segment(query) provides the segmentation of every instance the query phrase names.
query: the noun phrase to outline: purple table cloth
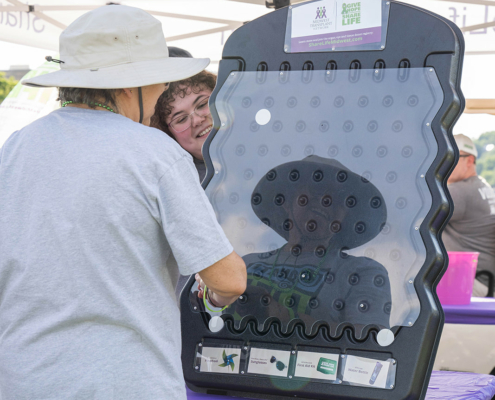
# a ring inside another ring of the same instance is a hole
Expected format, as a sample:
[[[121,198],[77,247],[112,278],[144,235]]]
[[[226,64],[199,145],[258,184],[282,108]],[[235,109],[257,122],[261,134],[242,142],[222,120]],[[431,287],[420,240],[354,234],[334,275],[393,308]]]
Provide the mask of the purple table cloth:
[[[445,313],[445,323],[462,324],[495,324],[495,298],[479,298],[473,297],[471,300],[471,304],[467,305],[442,305]]]
[[[466,373],[449,371],[433,371],[428,388],[427,394],[425,400],[491,400],[495,393],[495,376],[470,373]]]
[[[425,400],[491,400],[495,393],[495,376],[470,373],[466,373],[449,371],[433,371]],[[235,397],[202,394],[193,392],[187,388],[187,394],[188,400],[233,400],[240,399]]]

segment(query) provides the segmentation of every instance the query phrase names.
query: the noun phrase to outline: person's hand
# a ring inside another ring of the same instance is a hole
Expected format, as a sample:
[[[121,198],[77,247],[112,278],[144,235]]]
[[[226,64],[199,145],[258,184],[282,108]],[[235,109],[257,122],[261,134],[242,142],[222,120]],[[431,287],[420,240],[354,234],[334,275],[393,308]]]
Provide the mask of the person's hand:
[[[204,293],[204,288],[207,287],[207,292],[205,297],[209,298],[213,306],[225,306],[231,304],[236,301],[238,297],[246,291],[247,281],[247,272],[245,263],[243,259],[233,251],[229,255],[200,271],[195,278],[198,284],[198,296],[202,297]]]
[[[196,273],[195,278],[196,281],[198,285],[198,296],[201,300],[203,298],[203,294],[205,285],[204,281],[203,281],[198,273]]]
[[[230,304],[236,300],[237,300],[237,296],[233,298],[231,297],[227,297],[221,296],[215,293],[208,288],[206,297],[210,304],[214,307],[218,308],[223,307]],[[198,285],[198,297],[203,300],[204,289],[206,285],[198,273],[195,275],[195,279]]]

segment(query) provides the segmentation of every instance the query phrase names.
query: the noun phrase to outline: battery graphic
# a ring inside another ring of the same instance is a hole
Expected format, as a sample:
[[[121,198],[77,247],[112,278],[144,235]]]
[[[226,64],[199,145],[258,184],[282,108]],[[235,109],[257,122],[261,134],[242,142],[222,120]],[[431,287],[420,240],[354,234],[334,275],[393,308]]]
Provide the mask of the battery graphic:
[[[321,357],[318,362],[317,371],[322,373],[331,375],[336,373],[336,370],[337,362],[333,360]]]
[[[374,369],[371,377],[369,383],[370,385],[374,385],[379,374],[381,370],[383,365],[379,362],[377,362]]]

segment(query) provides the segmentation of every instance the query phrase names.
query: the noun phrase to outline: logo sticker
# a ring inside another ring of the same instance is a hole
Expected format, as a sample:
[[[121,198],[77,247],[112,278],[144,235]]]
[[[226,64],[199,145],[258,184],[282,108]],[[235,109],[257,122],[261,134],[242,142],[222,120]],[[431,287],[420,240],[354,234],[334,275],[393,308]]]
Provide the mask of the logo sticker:
[[[325,6],[321,7],[318,7],[316,12],[316,16],[315,19],[318,19],[327,18],[326,14],[326,10]]]
[[[342,26],[348,25],[361,24],[361,5],[360,1],[355,3],[342,3]]]
[[[333,360],[321,357],[319,360],[317,367],[317,371],[318,371],[325,374],[335,374],[336,370],[337,362]]]
[[[235,365],[233,358],[239,356],[236,354],[232,354],[227,356],[225,350],[223,350],[222,358],[223,358],[224,363],[217,365],[220,367],[226,367],[230,366],[232,371],[234,371]]]

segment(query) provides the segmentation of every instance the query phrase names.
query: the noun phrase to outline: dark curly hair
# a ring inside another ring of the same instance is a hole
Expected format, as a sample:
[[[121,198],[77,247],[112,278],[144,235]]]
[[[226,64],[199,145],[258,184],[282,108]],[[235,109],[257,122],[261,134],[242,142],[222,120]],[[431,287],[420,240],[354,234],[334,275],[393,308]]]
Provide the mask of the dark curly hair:
[[[157,128],[167,133],[170,137],[174,138],[169,129],[166,119],[171,113],[173,107],[169,104],[179,97],[183,98],[192,93],[198,93],[203,90],[209,90],[213,91],[217,79],[216,75],[207,71],[203,71],[187,79],[175,82],[171,82],[169,87],[159,98],[155,108],[155,112],[151,119],[150,126]]]

